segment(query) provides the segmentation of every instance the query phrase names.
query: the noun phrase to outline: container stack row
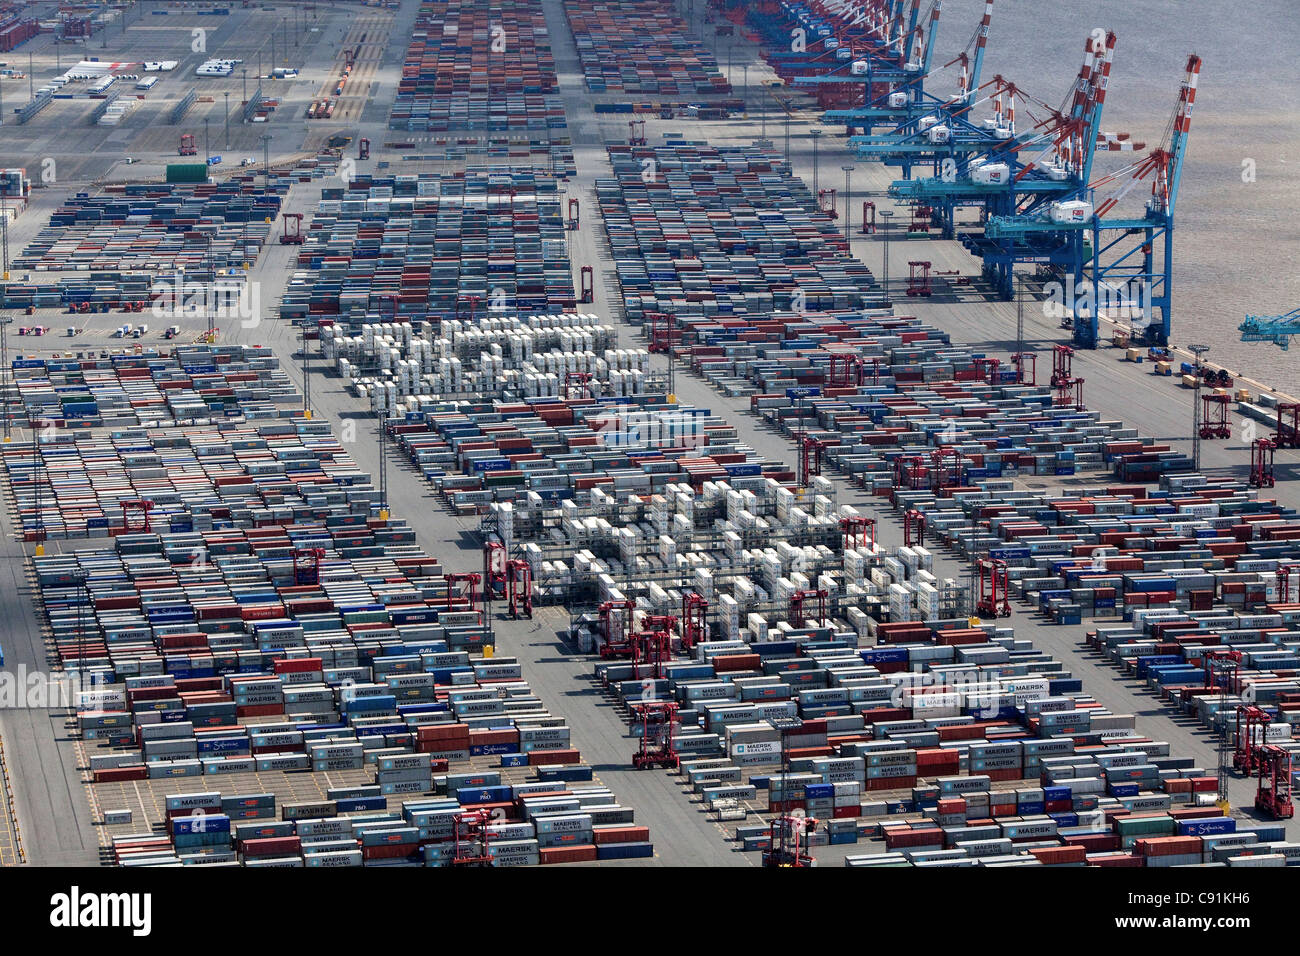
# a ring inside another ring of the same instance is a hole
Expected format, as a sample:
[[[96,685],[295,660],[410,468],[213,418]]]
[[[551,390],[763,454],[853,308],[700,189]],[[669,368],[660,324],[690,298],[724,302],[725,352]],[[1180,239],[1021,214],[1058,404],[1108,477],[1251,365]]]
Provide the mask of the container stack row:
[[[1243,612],[1269,601],[1286,602],[1278,590],[1277,569],[1300,553],[1290,536],[1296,527],[1294,514],[1234,480],[1214,480],[1198,474],[1170,475],[1158,490],[1138,485],[1114,485],[1048,493],[1017,490],[1007,481],[987,480],[977,489],[955,489],[943,498],[924,492],[898,491],[898,506],[916,510],[924,517],[927,537],[972,555],[991,557],[1006,564],[1010,590],[1053,619],[1137,614],[1162,616],[1183,611],[1211,611],[1221,604],[1228,612]]]
[[[628,708],[649,700],[677,704],[681,784],[721,820],[742,820],[750,814],[801,812],[820,821],[811,845],[864,843],[869,855],[851,858],[851,865],[1034,865],[1175,866],[1262,852],[1300,861],[1300,848],[1285,843],[1284,827],[1229,818],[1212,802],[1217,782],[1212,772],[1138,732],[1132,715],[1111,712],[1090,696],[1064,666],[1003,627],[960,619],[877,623],[868,647],[827,627],[792,628],[771,641],[705,641],[688,659],[657,664],[597,664],[596,675]],[[767,849],[772,831],[767,825],[740,825],[734,831],[744,850]]]
[[[617,349],[617,331],[591,314],[514,317],[492,315],[480,322],[457,320],[444,321],[436,334],[430,322],[363,325],[356,336],[345,336],[332,326],[321,329],[322,355],[334,364],[348,389],[360,397],[370,397],[373,411],[413,410],[442,399],[491,398],[517,401],[534,397],[560,397],[581,388],[595,397],[639,395],[648,389],[649,352],[643,349]]]
[[[648,393],[640,396],[598,399],[573,395],[567,399],[538,398],[521,402],[440,402],[391,422],[389,427],[404,451],[457,511],[487,509],[495,502],[512,501],[532,493],[550,500],[571,498],[596,487],[623,495],[635,491],[648,492],[675,480],[695,486],[733,474],[771,474],[788,481],[791,473],[770,463],[735,437],[734,429],[706,409],[667,402],[665,395]]]
[[[729,94],[732,87],[719,71],[714,55],[693,35],[671,5],[644,0],[616,4],[598,0],[565,0],[564,8],[577,48],[589,93],[623,92],[639,94],[688,95]]]
[[[21,360],[16,376],[20,400],[42,437],[34,457],[31,442],[6,444],[2,457],[25,535],[104,537],[123,527],[121,502],[150,498],[153,522],[211,527],[232,506],[263,505],[261,482],[283,483],[280,496],[305,497],[317,483],[357,487],[348,493],[361,496],[370,487],[327,426],[301,419],[301,400],[267,351],[260,348],[235,346],[214,349],[195,347],[166,358],[125,356],[112,360]]]
[[[270,234],[284,196],[295,182],[309,182],[337,172],[337,156],[326,155],[298,160],[292,168],[272,170],[266,186],[260,173],[238,174],[220,182],[185,185],[150,183],[108,184],[99,195],[81,193],[66,201],[13,265],[31,272],[20,281],[0,281],[0,308],[75,308],[79,311],[104,310],[142,303],[173,292],[174,278],[180,272],[195,283],[228,270],[234,280],[242,281],[243,265],[252,265]]]
[[[236,413],[248,419],[278,417],[278,406],[292,406],[301,399],[270,353],[258,348],[216,352],[187,348],[167,357],[142,353],[101,359],[15,359],[13,385],[22,408],[22,417],[50,429],[83,429],[93,426],[125,427],[228,417]],[[76,435],[52,434],[51,447],[80,440]]]
[[[39,24],[36,19],[11,17],[0,23],[0,52],[9,52],[14,50],[22,44],[39,33]]]
[[[416,756],[386,756],[371,750],[376,765],[401,764],[405,769],[377,772],[429,776],[431,796],[389,801],[384,785],[329,787],[322,801],[276,804],[275,794],[213,791],[167,794],[165,832],[115,833],[111,842],[115,862],[124,867],[196,863],[207,866],[322,867],[418,865],[447,866],[485,858],[495,867],[645,858],[654,855],[648,827],[634,824],[634,810],[620,805],[607,787],[571,785],[556,766],[545,768],[536,780],[509,770],[439,772],[425,768],[427,762],[441,768],[447,762]],[[346,748],[346,744],[331,743],[320,748]]]
[[[406,55],[389,123],[389,129],[454,135],[455,149],[480,150],[504,138],[516,159],[538,158],[539,164],[562,176],[576,174],[574,160],[542,4],[537,0],[506,0],[492,4],[484,0],[456,4],[435,0],[422,2]]]
[[[24,387],[32,408],[74,386],[83,402],[103,405],[97,420],[71,418],[38,441],[40,467],[34,469],[28,442],[6,446],[6,474],[29,537],[85,536],[102,540],[33,559],[34,581],[56,659],[83,682],[68,689],[101,807],[122,864],[275,862],[296,865],[445,864],[466,853],[483,853],[500,865],[591,861],[652,856],[648,833],[582,763],[565,719],[549,712],[532,691],[517,660],[491,653],[489,632],[475,597],[417,545],[413,529],[380,509],[378,494],[322,420],[305,419],[273,358],[255,347],[219,346],[86,364],[51,362],[42,388]],[[128,808],[146,809],[168,786],[163,832],[140,833]],[[326,774],[318,804],[304,804],[292,781],[300,774]],[[201,777],[189,793],[177,793],[176,780]],[[36,483],[41,489],[40,521],[33,520]],[[351,845],[315,846],[326,835]]]
[[[485,313],[558,312],[575,309],[576,299],[555,181],[528,171],[494,172],[484,169],[451,176],[400,176],[383,179],[357,178],[346,189],[326,190],[298,260],[298,267],[281,299],[280,317],[293,321],[328,318],[357,330],[368,321],[466,318]]]
[[[698,495],[687,485],[670,484],[658,495],[624,497],[592,492],[590,506],[566,501],[559,509],[531,503],[495,506],[497,527],[508,524],[532,570],[538,600],[551,599],[550,587],[582,606],[631,603],[638,624],[646,614],[672,617],[666,625],[632,630],[664,630],[672,650],[688,650],[701,634],[688,632],[686,609],[693,602],[700,630],[727,640],[760,641],[775,639],[809,619],[869,643],[878,622],[915,620],[961,611],[965,595],[959,581],[936,576],[933,555],[922,546],[886,549],[849,530],[861,517],[852,506],[836,507],[830,483],[815,478],[808,492],[791,491],[772,479],[736,479],[706,483]],[[581,616],[573,634],[581,650],[613,652],[607,624],[598,614]]]
[[[597,179],[596,192],[615,261],[616,271],[628,319],[638,325],[652,312],[669,313],[684,321],[703,318],[765,319],[775,311],[814,312],[863,308],[879,300],[869,269],[846,254],[847,242],[805,187],[776,156],[750,147],[715,148],[697,143],[652,147],[617,146],[608,148],[615,179]]]
[[[252,182],[232,182],[215,185],[178,186],[156,185],[136,195],[78,195],[51,214],[49,228],[42,230],[15,261],[15,268],[39,271],[135,271],[154,272],[178,269],[197,272],[239,267],[254,261],[269,231],[267,221],[278,217],[282,196],[277,190],[264,191]]]

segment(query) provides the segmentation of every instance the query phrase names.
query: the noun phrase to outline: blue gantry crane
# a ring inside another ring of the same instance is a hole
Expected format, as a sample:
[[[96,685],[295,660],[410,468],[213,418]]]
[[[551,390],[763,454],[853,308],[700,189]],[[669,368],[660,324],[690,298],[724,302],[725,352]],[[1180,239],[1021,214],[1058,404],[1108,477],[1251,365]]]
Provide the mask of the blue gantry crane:
[[[1270,342],[1285,350],[1289,350],[1289,341],[1292,336],[1300,335],[1300,308],[1284,315],[1274,316],[1247,315],[1245,319],[1239,326],[1242,342]]]
[[[848,72],[851,63],[864,56],[879,55],[885,47],[896,8],[900,17],[905,0],[870,0],[866,6],[851,6],[840,0],[761,0],[743,3],[746,21],[760,37],[764,57],[783,82],[792,86],[798,78]],[[831,83],[815,88],[820,106],[848,105],[858,89],[856,85],[839,85]],[[728,6],[741,6],[741,0],[728,0]]]
[[[1201,59],[1193,53],[1188,58],[1174,111],[1159,146],[1125,167],[1090,184],[1095,208],[1086,225],[1091,234],[1091,252],[1077,272],[1076,290],[1089,296],[1088,316],[1074,320],[1075,343],[1080,347],[1097,347],[1098,315],[1103,307],[1129,319],[1137,340],[1149,346],[1168,347],[1172,318],[1172,280],[1175,210],[1187,148]],[[1149,180],[1152,189],[1140,216],[1106,217],[1136,186]],[[1112,189],[1113,193],[1097,202],[1097,190]],[[1106,148],[1122,148],[1128,144],[1111,139]]]
[[[827,111],[824,117],[825,122],[845,125],[850,132],[859,129],[868,137],[880,129],[890,136],[897,137],[907,132],[910,126],[928,115],[938,116],[941,121],[963,115],[970,109],[974,92],[979,86],[992,16],[993,0],[986,0],[983,17],[963,51],[937,69],[931,69],[931,58],[935,47],[934,28],[937,24],[938,8],[933,11],[932,28],[920,61],[920,69],[904,76],[901,82],[873,95],[871,87],[867,87],[862,106]],[[926,89],[926,85],[953,66],[960,66],[957,94],[945,99]]]
[[[899,0],[895,0],[888,11],[867,34],[851,47],[851,57],[841,57],[834,65],[815,75],[796,76],[792,80],[793,88],[817,91],[819,103],[851,102],[848,112],[888,103],[891,93],[902,92],[908,95],[906,88],[914,88],[930,70],[943,0],[933,0],[926,14],[921,16],[919,0],[911,0],[906,6]],[[838,121],[838,116],[830,115],[826,119]],[[846,127],[851,131],[854,125],[846,122]],[[840,42],[839,50],[848,44]]]
[[[910,179],[913,166],[932,166],[933,176],[952,186],[967,168],[1012,161],[1018,151],[1047,141],[1060,128],[1089,121],[1090,117],[1064,114],[1070,99],[1058,110],[1036,99],[1001,74],[981,85],[977,82],[987,38],[987,23],[991,16],[991,6],[986,6],[985,17],[972,40],[976,75],[971,83],[963,62],[963,80],[957,97],[944,102],[929,94],[915,102],[932,107],[910,111],[900,125],[882,134],[850,137],[849,143],[861,158],[874,159],[902,168],[904,179]],[[1077,109],[1080,97],[1100,74],[1110,37],[1097,31],[1090,36],[1085,51],[1085,64],[1072,87]],[[934,207],[946,238],[954,233],[948,206],[941,198],[954,190],[937,188]],[[1017,98],[1024,100],[1026,113],[1034,123],[1028,132],[1018,133],[1015,124]],[[974,107],[990,102],[994,112],[977,123],[973,118]],[[973,60],[966,51],[951,63]],[[966,197],[966,204],[982,205],[982,199]],[[1042,110],[1044,117],[1040,122],[1033,111]]]
[[[936,174],[926,178],[895,181],[888,190],[891,197],[926,205],[946,238],[956,235],[973,254],[982,258],[984,277],[1007,299],[1012,295],[1012,272],[1015,262],[1034,262],[1062,266],[1075,264],[1082,259],[1082,234],[1063,236],[1053,228],[1038,229],[1040,217],[1049,227],[1062,215],[1074,220],[1081,212],[1070,200],[1086,188],[1115,44],[1114,33],[1089,37],[1082,66],[1064,102],[1057,109],[1034,99],[1000,77],[994,79],[995,115],[979,127],[963,119],[960,137],[954,128],[930,146],[935,149]],[[955,233],[958,208],[978,207],[983,223],[1001,222],[1005,229]],[[1046,111],[1041,120],[1026,106],[1032,125],[1026,131],[1016,130],[1016,96]],[[1021,155],[1036,147],[1040,152],[1028,159]],[[1005,114],[1000,99],[1007,97]]]

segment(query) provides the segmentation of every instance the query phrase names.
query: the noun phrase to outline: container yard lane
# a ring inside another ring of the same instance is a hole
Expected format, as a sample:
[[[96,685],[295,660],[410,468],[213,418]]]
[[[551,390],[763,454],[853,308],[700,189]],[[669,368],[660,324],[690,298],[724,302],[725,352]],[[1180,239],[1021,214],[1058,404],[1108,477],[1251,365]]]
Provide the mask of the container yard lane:
[[[4,801],[0,809],[0,867],[21,865],[26,862],[26,854],[22,842],[15,804],[15,800],[3,749],[3,739],[0,737],[0,800]]]
[[[19,833],[27,863],[46,866],[81,866],[98,864],[98,839],[75,743],[68,729],[69,711],[40,695],[27,699],[27,689],[51,677],[49,654],[37,609],[37,589],[31,576],[28,555],[14,524],[15,505],[7,477],[3,477],[6,505],[0,517],[0,561],[4,568],[3,602],[4,630],[5,704],[0,709],[0,732],[12,801],[5,795],[5,814],[11,852],[16,852]],[[30,440],[30,432],[20,429],[14,432],[15,441]]]

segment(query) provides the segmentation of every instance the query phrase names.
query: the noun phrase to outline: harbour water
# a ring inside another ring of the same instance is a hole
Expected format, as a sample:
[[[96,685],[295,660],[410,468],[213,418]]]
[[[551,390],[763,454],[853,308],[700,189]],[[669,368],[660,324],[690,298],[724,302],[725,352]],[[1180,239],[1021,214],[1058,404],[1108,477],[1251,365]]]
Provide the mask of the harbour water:
[[[1300,361],[1271,344],[1241,344],[1237,327],[1246,314],[1281,315],[1300,306],[1300,170],[1300,98],[1295,61],[1299,5],[1293,0],[1105,0],[1089,4],[1057,0],[995,0],[982,82],[999,73],[1053,107],[1061,102],[1083,56],[1085,39],[1094,27],[1116,32],[1117,42],[1102,124],[1103,131],[1126,132],[1152,149],[1164,140],[1190,52],[1203,58],[1188,150],[1176,209],[1173,343],[1182,346],[1198,341],[1212,346],[1207,359],[1293,395],[1300,392]],[[984,0],[945,0],[933,65],[946,63],[965,47],[983,11]],[[1099,152],[1093,179],[1126,165],[1135,154]],[[1024,128],[1027,111],[1044,113],[1022,99],[1017,104],[1018,128]],[[955,66],[938,82],[938,93],[957,86]],[[1129,195],[1140,202],[1150,193],[1145,182]]]

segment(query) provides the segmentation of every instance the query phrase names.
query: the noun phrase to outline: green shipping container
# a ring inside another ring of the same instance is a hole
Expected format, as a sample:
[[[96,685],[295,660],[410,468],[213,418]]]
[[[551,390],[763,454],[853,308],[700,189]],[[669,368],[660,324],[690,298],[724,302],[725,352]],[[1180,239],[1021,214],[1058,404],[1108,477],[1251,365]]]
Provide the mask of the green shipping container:
[[[166,183],[206,183],[208,176],[208,168],[206,164],[188,163],[180,163],[176,164],[168,164],[166,168]]]

